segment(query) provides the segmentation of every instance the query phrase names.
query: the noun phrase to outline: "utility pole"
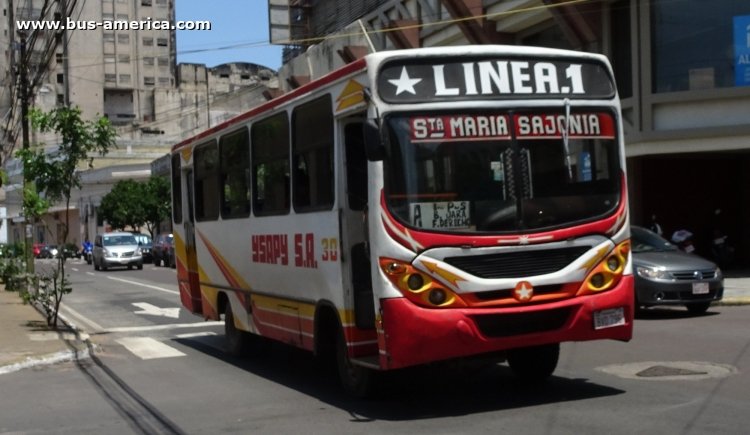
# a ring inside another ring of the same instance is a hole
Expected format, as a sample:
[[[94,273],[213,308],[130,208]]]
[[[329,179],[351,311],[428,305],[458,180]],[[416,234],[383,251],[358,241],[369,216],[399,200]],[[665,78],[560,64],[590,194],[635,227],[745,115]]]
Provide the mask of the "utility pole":
[[[28,64],[26,54],[26,33],[19,30],[18,34],[20,38],[20,55],[19,70],[20,85],[22,136],[22,145],[24,150],[29,149],[30,145],[29,141],[28,100]],[[25,216],[25,248],[26,270],[28,274],[34,274],[34,261],[32,249],[33,242],[32,223],[29,216]],[[23,201],[25,204],[27,190],[31,183],[28,173],[28,169],[24,163],[23,172]]]

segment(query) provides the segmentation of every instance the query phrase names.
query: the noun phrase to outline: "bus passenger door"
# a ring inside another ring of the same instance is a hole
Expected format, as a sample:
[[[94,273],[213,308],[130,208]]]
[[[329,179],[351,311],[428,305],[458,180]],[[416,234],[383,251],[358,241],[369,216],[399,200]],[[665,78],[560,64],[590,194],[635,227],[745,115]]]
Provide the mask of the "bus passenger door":
[[[341,217],[342,239],[342,248],[349,260],[348,265],[344,262],[344,278],[348,277],[349,283],[345,282],[351,290],[355,324],[360,329],[373,329],[375,325],[375,312],[371,279],[366,216],[368,184],[367,161],[365,156],[363,138],[363,121],[360,117],[352,120],[345,121],[343,125],[343,151],[345,163],[345,191]]]
[[[180,294],[183,305],[195,314],[202,314],[202,308],[195,237],[195,221],[193,191],[193,178],[194,174],[192,169],[185,170],[186,189],[187,219],[184,219],[185,248],[186,258],[185,266],[187,271],[187,278],[186,282],[181,282],[181,289]],[[183,290],[183,285],[187,285],[187,292]]]

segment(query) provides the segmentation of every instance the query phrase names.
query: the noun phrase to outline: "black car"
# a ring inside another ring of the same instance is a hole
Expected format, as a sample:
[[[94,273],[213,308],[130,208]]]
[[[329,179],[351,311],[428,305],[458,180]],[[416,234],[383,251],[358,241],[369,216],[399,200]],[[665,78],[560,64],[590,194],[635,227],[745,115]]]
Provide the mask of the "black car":
[[[173,234],[159,234],[157,237],[152,249],[154,265],[158,266],[161,265],[175,268],[176,264],[174,252],[174,239]]]
[[[722,272],[716,264],[697,255],[685,252],[655,233],[642,227],[632,226],[631,231],[633,270],[635,281],[635,298],[636,308],[660,305],[683,305],[692,313],[698,314],[706,312],[712,302],[721,300],[723,296],[724,282]]]
[[[141,249],[142,258],[145,263],[149,263],[153,261],[152,248],[152,240],[150,236],[140,233],[134,234],[139,245]]]
[[[57,258],[59,251],[57,245],[52,245],[46,244],[42,246],[38,255],[37,258],[44,259],[48,259]]]

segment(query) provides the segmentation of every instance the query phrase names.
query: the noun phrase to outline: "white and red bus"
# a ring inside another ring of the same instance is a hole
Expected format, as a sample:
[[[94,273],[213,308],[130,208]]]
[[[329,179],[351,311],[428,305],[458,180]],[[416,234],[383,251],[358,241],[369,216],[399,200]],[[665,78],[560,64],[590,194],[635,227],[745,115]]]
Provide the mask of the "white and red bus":
[[[546,378],[556,369],[561,342],[605,339],[630,340],[632,333],[633,299],[626,175],[620,105],[609,62],[603,55],[530,47],[502,46],[469,46],[416,49],[373,53],[172,147],[173,220],[180,294],[184,307],[210,320],[224,319],[228,351],[239,354],[272,339],[335,358],[346,390],[366,395],[378,372],[463,357],[495,355],[505,358],[514,372],[526,378]]]

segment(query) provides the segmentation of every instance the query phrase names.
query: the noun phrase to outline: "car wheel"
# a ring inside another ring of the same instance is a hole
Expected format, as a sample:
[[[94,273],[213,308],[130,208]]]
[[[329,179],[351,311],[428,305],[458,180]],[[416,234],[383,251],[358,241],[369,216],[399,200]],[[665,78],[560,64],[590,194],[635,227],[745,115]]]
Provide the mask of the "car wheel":
[[[137,267],[138,270],[142,270],[143,268],[143,263],[139,263],[138,262]]]
[[[529,382],[539,382],[544,380],[550,376],[554,371],[558,363],[560,346],[559,343],[545,345],[521,348],[509,350],[507,358],[508,363],[513,372],[523,380]]]
[[[710,302],[702,302],[700,303],[687,304],[686,306],[687,310],[692,314],[703,314],[707,311],[710,306]]]

